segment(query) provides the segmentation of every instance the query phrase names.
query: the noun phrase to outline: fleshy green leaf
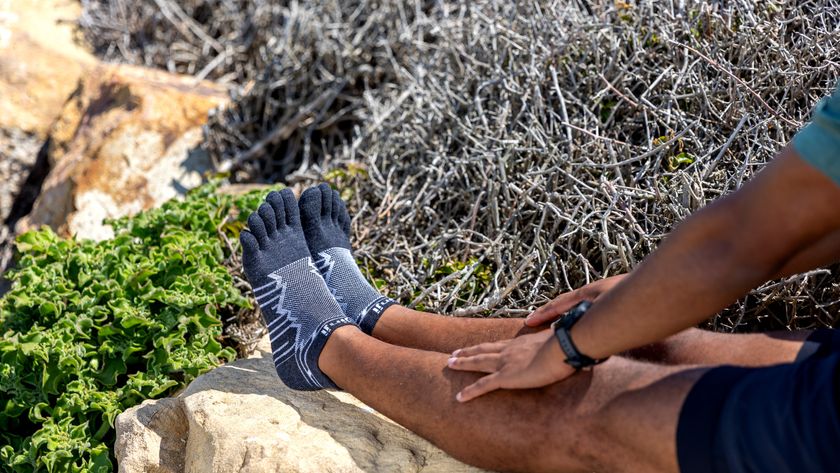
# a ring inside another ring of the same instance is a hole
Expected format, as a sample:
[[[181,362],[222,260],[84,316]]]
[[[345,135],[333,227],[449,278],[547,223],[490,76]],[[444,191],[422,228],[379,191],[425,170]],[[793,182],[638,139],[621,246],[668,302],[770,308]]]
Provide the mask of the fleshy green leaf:
[[[116,229],[114,239],[98,242],[62,239],[48,228],[19,235],[16,241],[19,256],[16,269],[7,273],[13,288],[0,299],[0,467],[0,471],[29,472],[113,472],[114,419],[122,411],[147,399],[169,395],[218,364],[235,359],[235,350],[220,343],[222,332],[220,314],[251,307],[251,303],[235,286],[223,263],[232,250],[220,239],[220,230],[235,246],[247,214],[256,209],[267,190],[236,197],[216,194],[217,182],[190,191],[184,200],[171,200],[159,208],[109,222]]]

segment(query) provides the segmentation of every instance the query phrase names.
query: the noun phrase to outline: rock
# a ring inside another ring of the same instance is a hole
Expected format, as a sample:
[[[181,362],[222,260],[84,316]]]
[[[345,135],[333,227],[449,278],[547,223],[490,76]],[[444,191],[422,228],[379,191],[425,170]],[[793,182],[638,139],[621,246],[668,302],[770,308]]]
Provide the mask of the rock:
[[[0,187],[0,297],[8,291],[9,283],[2,277],[8,267],[12,263],[13,251],[13,235],[6,223],[10,217],[10,213],[17,198],[20,194],[23,187],[38,156],[38,152],[42,145],[42,140],[32,133],[27,133],[17,129],[0,129],[0,183],[4,183]]]
[[[81,12],[81,4],[74,0],[0,0],[0,183],[0,281],[0,295],[7,291],[8,283],[1,277],[12,260],[12,241],[15,234],[7,227],[13,203],[17,202],[20,208],[28,210],[40,181],[26,187],[23,198],[20,194],[24,183],[32,171],[49,130],[61,111],[67,99],[74,91],[80,77],[96,63],[94,57],[84,48],[74,42],[74,25]],[[40,178],[46,171],[46,162],[42,159],[43,169],[39,168],[32,174]],[[20,216],[16,213],[11,220]]]
[[[225,103],[228,97],[224,88],[211,83],[141,67],[103,64],[97,66],[81,80],[75,93],[70,97],[50,132],[49,160],[54,164],[30,215],[19,223],[18,232],[39,225],[49,225],[62,235],[101,240],[113,235],[111,228],[102,223],[103,218],[121,217],[158,205],[201,183],[203,173],[211,168],[209,157],[197,147],[202,137],[201,129],[210,110]]]
[[[73,25],[81,13],[81,6],[78,2],[69,0],[9,0],[0,2],[0,129],[14,129],[34,134],[43,139],[68,98],[75,89],[80,77],[96,64],[96,59],[84,49],[75,43],[73,37]]]
[[[38,152],[42,145],[42,140],[33,133],[28,133],[16,128],[6,129],[0,128],[0,180],[3,184],[0,188],[0,225],[7,220],[13,203],[37,158]]]
[[[180,398],[167,398],[158,400],[148,400],[131,409],[132,415],[119,415],[116,421],[116,429],[120,432],[115,445],[115,454],[120,460],[120,471],[156,473],[176,473],[184,471],[185,448],[187,439],[187,423]]]
[[[429,443],[377,413],[348,394],[339,392],[301,392],[288,389],[278,379],[271,360],[268,339],[263,338],[254,356],[222,366],[196,379],[178,397],[145,402],[122,413],[117,419],[117,457],[120,472],[246,472],[250,473],[269,472],[476,472],[481,471],[456,461]]]

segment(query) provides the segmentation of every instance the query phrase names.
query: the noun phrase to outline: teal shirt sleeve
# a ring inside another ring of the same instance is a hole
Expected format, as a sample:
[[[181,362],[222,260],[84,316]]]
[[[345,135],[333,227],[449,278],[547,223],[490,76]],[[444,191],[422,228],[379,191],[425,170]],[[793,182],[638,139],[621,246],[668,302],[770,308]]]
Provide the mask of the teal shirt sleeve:
[[[793,140],[794,148],[801,158],[826,174],[836,183],[840,186],[840,82],[831,96],[824,99],[816,106],[813,113],[812,122],[799,131]]]

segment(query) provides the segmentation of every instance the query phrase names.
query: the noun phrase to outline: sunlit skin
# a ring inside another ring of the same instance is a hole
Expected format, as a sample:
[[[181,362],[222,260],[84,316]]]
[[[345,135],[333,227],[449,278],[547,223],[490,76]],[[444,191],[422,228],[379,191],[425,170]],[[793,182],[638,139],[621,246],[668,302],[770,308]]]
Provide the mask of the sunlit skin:
[[[803,161],[788,147],[755,178],[736,192],[715,202],[687,219],[636,269],[596,301],[587,314],[571,330],[572,338],[581,352],[597,360],[656,342],[707,319],[748,292],[752,288],[783,273],[810,269],[840,260],[840,247],[836,244],[840,221],[837,205],[840,200],[840,188],[824,174]],[[452,369],[488,373],[458,394],[459,401],[467,401],[497,389],[536,388],[560,381],[574,373],[574,369],[563,362],[565,355],[550,334],[539,333],[500,342],[470,346],[455,351],[449,365]],[[531,320],[536,324],[543,316],[537,315]]]
[[[448,453],[470,464],[501,471],[544,471],[677,472],[675,434],[680,409],[688,391],[710,365],[727,364],[763,366],[794,361],[808,332],[741,335],[714,334],[690,328],[762,281],[838,261],[840,220],[832,204],[840,201],[840,188],[787,149],[748,185],[688,219],[633,274],[598,282],[561,296],[532,314],[528,319],[457,319],[393,306],[385,312],[370,337],[350,325],[334,331],[323,351],[318,365],[337,384],[382,413],[438,445]],[[546,324],[584,298],[597,301],[572,333],[582,352],[595,357],[619,354],[592,370],[575,373],[563,363],[564,357]]]
[[[429,440],[460,460],[496,471],[608,471],[612,472],[677,471],[674,439],[677,416],[683,400],[694,381],[706,370],[702,365],[727,364],[762,366],[793,361],[807,332],[740,335],[719,334],[693,329],[611,360],[592,371],[573,376],[565,382],[534,390],[500,390],[465,404],[455,400],[455,394],[481,375],[446,369],[448,354],[459,345],[498,341],[539,330],[525,326],[524,319],[462,319],[419,312],[394,305],[384,313],[371,337],[352,327],[342,327],[333,334],[322,353],[319,366],[337,384],[372,407]],[[593,294],[588,289],[558,296],[556,307],[574,303],[581,293]]]

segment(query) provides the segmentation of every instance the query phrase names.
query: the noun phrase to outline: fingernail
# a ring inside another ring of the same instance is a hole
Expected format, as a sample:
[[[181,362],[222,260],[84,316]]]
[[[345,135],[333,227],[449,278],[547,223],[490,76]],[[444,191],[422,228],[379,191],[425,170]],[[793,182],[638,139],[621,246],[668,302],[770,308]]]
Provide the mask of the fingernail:
[[[450,367],[454,366],[456,359],[457,358],[452,357],[448,359],[447,365]]]
[[[460,392],[456,394],[456,400],[460,402],[462,402],[462,395]]]
[[[457,350],[455,350],[452,354],[453,357],[457,357],[461,350],[459,349]]]

